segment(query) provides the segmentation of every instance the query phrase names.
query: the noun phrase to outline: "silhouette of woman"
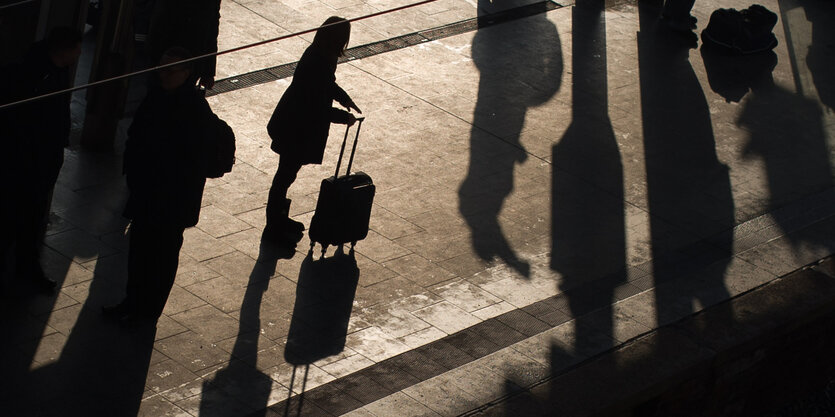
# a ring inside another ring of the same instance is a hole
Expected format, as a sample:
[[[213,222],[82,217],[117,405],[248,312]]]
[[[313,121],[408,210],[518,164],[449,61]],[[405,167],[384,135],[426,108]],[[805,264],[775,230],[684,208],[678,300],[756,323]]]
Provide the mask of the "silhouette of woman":
[[[303,54],[297,66],[291,84],[279,101],[267,127],[272,142],[271,149],[280,155],[280,161],[269,193],[266,215],[267,223],[261,239],[290,249],[301,239],[304,225],[289,218],[288,214],[291,201],[286,198],[287,191],[295,179],[302,165],[309,164],[321,164],[331,123],[353,125],[356,119],[350,110],[361,111],[347,94],[335,81],[335,72],[338,58],[344,54],[350,37],[350,23],[343,18],[332,16],[325,21],[317,31],[312,43]],[[343,110],[332,107],[334,99],[350,111]]]

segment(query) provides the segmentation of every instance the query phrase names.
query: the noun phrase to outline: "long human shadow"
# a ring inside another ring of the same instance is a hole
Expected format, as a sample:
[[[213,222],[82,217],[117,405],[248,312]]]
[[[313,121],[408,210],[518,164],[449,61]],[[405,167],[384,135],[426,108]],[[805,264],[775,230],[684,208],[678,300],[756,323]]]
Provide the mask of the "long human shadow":
[[[293,366],[287,399],[283,410],[273,410],[287,415],[306,415],[312,410],[309,405],[305,409],[304,398],[310,364],[320,359],[340,353],[344,350],[350,316],[359,276],[359,271],[353,254],[347,255],[338,250],[334,256],[314,260],[312,250],[303,261],[299,273],[293,312],[284,352],[284,360]],[[259,352],[258,342],[261,326],[260,310],[264,295],[277,265],[277,249],[267,244],[262,244],[256,264],[251,274],[242,304],[239,331],[232,351],[229,365],[203,384],[199,416],[205,417],[229,415],[235,405],[230,404],[230,398],[237,404],[242,402],[258,411],[248,416],[266,415],[273,384],[271,377],[258,369],[256,365]]]
[[[626,254],[623,173],[621,157],[608,112],[608,91],[605,17],[603,13],[605,0],[585,0],[577,3],[572,10],[572,121],[562,138],[553,148],[552,197],[552,235],[551,268],[561,273],[560,290],[567,296],[571,314],[575,319],[576,343],[573,347],[576,353],[591,354],[592,349],[604,349],[611,346],[614,335],[612,309],[613,296],[616,287],[626,282]],[[609,339],[600,341],[599,334],[605,334]]]
[[[729,101],[742,102],[743,106],[736,123],[750,132],[749,140],[743,150],[743,158],[760,158],[764,163],[769,192],[768,212],[797,250],[801,249],[804,243],[834,249],[833,240],[826,232],[792,233],[798,231],[797,216],[805,214],[794,210],[783,209],[789,204],[814,194],[833,190],[833,182],[829,148],[823,123],[823,109],[818,101],[775,84],[772,73],[778,61],[777,55],[770,51],[748,56],[728,56],[705,45],[701,51],[712,89]],[[811,209],[806,206],[803,211]]]
[[[638,49],[645,162],[653,274],[655,286],[655,304],[658,324],[663,325],[694,312],[694,302],[699,302],[704,309],[730,297],[724,282],[725,273],[732,256],[734,206],[728,167],[718,160],[710,113],[703,89],[689,61],[692,40],[672,32],[659,23],[660,1],[639,2],[639,18]],[[732,320],[731,310],[725,309],[724,320]]]
[[[143,395],[155,334],[153,326],[140,327],[127,331],[102,319],[100,308],[117,297],[122,286],[118,282],[125,274],[124,256],[99,251],[102,246],[81,240],[73,240],[62,256],[53,251],[47,251],[44,265],[46,274],[65,287],[59,295],[28,300],[4,308],[14,308],[18,313],[15,319],[23,318],[23,314],[36,314],[37,320],[29,319],[8,323],[3,328],[5,335],[39,333],[40,337],[22,345],[11,343],[3,348],[3,362],[15,361],[12,372],[4,371],[3,396],[12,400],[4,401],[3,412],[12,415],[62,416],[70,415],[101,416],[137,416]],[[63,180],[75,185],[84,184],[91,178],[119,180],[121,173],[117,164],[101,163],[101,159],[111,157],[83,154],[75,155],[75,161],[65,166],[68,177]],[[61,234],[82,233],[78,236],[99,236],[122,228],[126,222],[115,215],[108,217],[95,210],[84,210],[71,218],[75,222],[84,224],[84,233],[73,229],[57,232]],[[93,195],[85,201],[85,207],[115,207],[123,200],[123,192],[113,191]],[[91,281],[84,281],[86,272],[74,260],[96,259]],[[67,193],[56,193],[52,209],[73,206]],[[80,306],[66,306],[70,292],[76,299],[86,291],[85,302]],[[47,320],[63,333],[50,333]],[[16,351],[9,355],[8,348]],[[61,336],[69,330],[67,338]],[[64,227],[59,223],[52,227]]]
[[[290,384],[290,392],[283,411],[285,416],[294,415],[298,416],[307,415],[310,411],[304,408],[304,398],[309,367],[315,361],[338,354],[344,350],[349,323],[360,272],[357,265],[353,250],[346,255],[340,245],[333,256],[314,260],[312,250],[308,253],[301,266],[297,284],[296,297],[284,354],[285,361],[294,366]],[[297,397],[291,398],[294,391],[300,393]]]
[[[259,255],[248,282],[241,306],[238,334],[231,353],[231,358],[227,367],[217,372],[213,379],[204,381],[200,406],[200,417],[229,415],[229,397],[235,398],[237,402],[244,402],[259,411],[249,415],[253,417],[265,415],[273,383],[271,377],[257,369],[258,345],[261,327],[261,306],[264,294],[276,269],[278,258],[275,253],[276,249],[267,244],[262,243],[259,250]]]
[[[473,248],[478,256],[487,261],[499,258],[526,278],[531,273],[529,264],[518,257],[506,238],[498,220],[504,201],[514,189],[514,165],[524,162],[528,156],[520,140],[528,108],[547,102],[560,88],[563,66],[560,40],[555,25],[548,20],[543,12],[525,19],[521,24],[501,24],[477,30],[472,45],[472,57],[480,73],[478,96],[474,113],[470,139],[470,156],[467,174],[459,189],[459,209],[471,231]],[[483,15],[493,7],[490,0],[480,0],[478,4],[479,15]]]
[[[791,2],[797,4],[804,9],[806,17],[812,24],[812,38],[805,63],[812,75],[813,81],[820,100],[824,107],[831,111],[835,111],[835,54],[833,54],[833,43],[835,43],[835,28],[831,23],[835,17],[835,7],[832,3],[814,0],[795,0]],[[779,2],[782,9],[787,1],[783,0]],[[787,33],[792,29],[786,28]]]

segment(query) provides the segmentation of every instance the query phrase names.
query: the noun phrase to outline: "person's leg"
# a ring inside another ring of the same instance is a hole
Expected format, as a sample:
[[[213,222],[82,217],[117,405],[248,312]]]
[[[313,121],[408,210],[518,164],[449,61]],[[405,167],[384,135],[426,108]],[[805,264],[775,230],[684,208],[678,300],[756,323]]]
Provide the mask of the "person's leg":
[[[127,266],[127,279],[125,291],[125,296],[122,301],[114,305],[102,307],[102,311],[105,316],[121,318],[137,313],[140,303],[147,299],[148,273],[149,258],[147,254],[153,247],[153,232],[146,229],[145,223],[134,219],[131,223],[128,234],[129,244]]]
[[[34,286],[37,291],[48,294],[54,293],[57,282],[46,277],[40,263],[40,254],[48,225],[53,193],[63,162],[64,154],[63,148],[55,149],[37,149],[35,155],[35,171],[28,189],[22,192],[30,197],[24,207],[25,212],[20,216],[24,219],[18,244],[18,269]]]
[[[184,228],[178,226],[158,225],[155,229],[155,242],[156,250],[153,257],[153,276],[149,282],[150,296],[143,308],[143,316],[157,320],[161,316],[175,280],[178,268],[179,258],[179,253],[183,243],[183,236]]]
[[[274,240],[287,233],[296,234],[300,234],[304,229],[303,224],[293,221],[289,219],[289,209],[290,201],[286,197],[290,185],[294,182],[301,167],[298,162],[290,160],[286,160],[282,156],[270,190],[268,200],[266,211],[266,216],[267,224],[265,228],[264,236]]]
[[[47,191],[34,189],[21,194],[22,199],[18,207],[18,213],[15,228],[16,232],[15,273],[19,280],[25,281],[34,286],[37,291],[48,294],[54,292],[56,283],[46,277],[40,264],[40,253],[45,231],[45,226],[49,213],[49,197]]]
[[[153,261],[150,255],[154,246],[153,236],[154,232],[148,226],[145,222],[135,220],[131,222],[129,233],[128,270],[128,276],[125,293],[125,297],[121,304],[125,313],[132,313],[138,310],[139,305],[147,300],[149,280],[153,278],[149,276],[150,269],[149,266]]]

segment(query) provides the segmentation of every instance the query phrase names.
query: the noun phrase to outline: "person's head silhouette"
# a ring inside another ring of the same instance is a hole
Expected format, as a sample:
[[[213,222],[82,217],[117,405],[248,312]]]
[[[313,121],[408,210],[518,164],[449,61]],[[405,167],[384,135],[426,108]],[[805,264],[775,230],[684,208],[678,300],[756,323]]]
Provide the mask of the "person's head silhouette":
[[[46,43],[49,56],[53,64],[57,67],[62,68],[66,68],[75,63],[81,55],[82,34],[78,31],[67,27],[57,27],[52,29],[47,38]]]
[[[330,54],[337,56],[342,56],[347,48],[350,37],[350,22],[343,18],[335,16],[330,16],[317,31],[313,41],[313,45]]]
[[[162,68],[158,70],[160,80],[160,84],[163,90],[169,91],[174,90],[186,83],[193,71],[191,63],[183,63],[176,65]],[[163,55],[160,61],[160,65],[166,65],[191,58],[190,52],[181,47],[170,47]]]

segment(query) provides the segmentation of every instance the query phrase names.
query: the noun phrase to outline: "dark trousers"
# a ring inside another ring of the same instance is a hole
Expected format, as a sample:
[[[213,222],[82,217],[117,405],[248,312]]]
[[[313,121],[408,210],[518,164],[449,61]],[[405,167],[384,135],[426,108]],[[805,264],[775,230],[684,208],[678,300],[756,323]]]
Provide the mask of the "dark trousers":
[[[295,180],[302,165],[294,160],[281,157],[280,161],[269,192],[266,214],[268,228],[272,225],[276,224],[287,217],[286,198],[287,193],[290,186]]]
[[[44,278],[40,263],[40,253],[47,226],[54,187],[63,164],[63,148],[51,152],[42,150],[32,155],[25,155],[27,161],[31,161],[32,165],[28,170],[21,172],[22,178],[18,185],[13,204],[14,222],[15,270],[17,275],[26,279],[38,280]]]
[[[130,228],[128,264],[128,278],[125,301],[130,309],[140,315],[156,319],[161,315],[173,285],[178,268],[179,254],[183,241],[184,227],[160,224],[147,220],[134,220]]]

